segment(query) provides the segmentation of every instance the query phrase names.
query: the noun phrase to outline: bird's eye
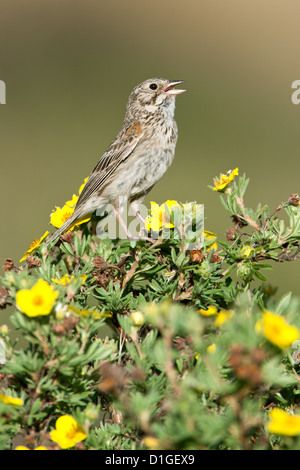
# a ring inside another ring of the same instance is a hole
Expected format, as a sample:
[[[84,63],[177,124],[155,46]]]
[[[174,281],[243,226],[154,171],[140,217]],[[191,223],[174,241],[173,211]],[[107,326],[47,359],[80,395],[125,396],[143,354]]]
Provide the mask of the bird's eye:
[[[149,86],[151,90],[156,90],[157,88],[158,87],[156,83],[151,83],[153,84],[149,84],[151,85]]]

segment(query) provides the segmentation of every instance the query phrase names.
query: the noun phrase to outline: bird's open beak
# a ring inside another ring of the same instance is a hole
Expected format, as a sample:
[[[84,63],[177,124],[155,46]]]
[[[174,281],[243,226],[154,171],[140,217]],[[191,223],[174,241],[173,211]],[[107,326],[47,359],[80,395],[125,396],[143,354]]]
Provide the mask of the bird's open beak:
[[[183,80],[170,80],[168,86],[164,89],[164,93],[165,93],[169,95],[178,95],[186,91],[187,90],[178,89],[174,89],[175,86],[181,83],[183,83]]]

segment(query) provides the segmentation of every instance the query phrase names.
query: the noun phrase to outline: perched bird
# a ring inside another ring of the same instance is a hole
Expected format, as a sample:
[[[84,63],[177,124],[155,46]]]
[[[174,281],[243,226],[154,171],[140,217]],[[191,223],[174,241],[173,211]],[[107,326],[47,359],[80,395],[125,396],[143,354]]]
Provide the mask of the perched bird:
[[[52,243],[73,225],[77,220],[87,216],[106,204],[112,204],[116,216],[129,238],[133,238],[121,216],[120,199],[127,198],[135,215],[143,220],[139,210],[139,205],[154,185],[161,178],[173,161],[178,133],[177,125],[174,119],[175,103],[175,96],[186,91],[174,88],[183,80],[169,80],[158,78],[153,78],[145,81],[135,87],[129,97],[126,108],[125,118],[121,130],[102,156],[90,175],[80,195],[72,215],[46,242]]]

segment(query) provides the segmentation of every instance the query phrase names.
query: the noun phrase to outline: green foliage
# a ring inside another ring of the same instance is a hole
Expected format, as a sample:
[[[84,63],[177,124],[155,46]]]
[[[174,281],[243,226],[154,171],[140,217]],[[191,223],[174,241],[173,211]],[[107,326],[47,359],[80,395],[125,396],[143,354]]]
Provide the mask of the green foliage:
[[[283,350],[272,339],[257,328],[264,311],[268,310],[284,318],[287,324],[300,329],[299,301],[290,294],[275,302],[273,288],[264,282],[271,263],[299,258],[300,219],[298,195],[292,195],[286,203],[281,203],[272,214],[269,207],[260,205],[254,210],[245,208],[244,195],[249,181],[243,176],[226,188],[220,196],[223,206],[232,216],[233,226],[226,231],[226,242],[216,239],[204,240],[201,250],[186,251],[182,241],[173,236],[155,241],[99,240],[86,224],[63,238],[58,245],[48,251],[46,243],[42,243],[21,267],[16,267],[10,259],[6,260],[0,293],[0,307],[16,306],[9,320],[18,333],[15,341],[6,327],[0,327],[0,340],[5,346],[5,361],[0,368],[0,449],[11,449],[19,442],[31,448],[41,445],[51,448],[58,448],[49,435],[59,416],[70,415],[86,430],[87,438],[75,447],[90,449],[261,449],[283,448],[296,449],[300,443],[299,437],[276,436],[268,431],[268,410],[277,407],[297,413],[299,398],[299,367],[292,355],[295,351],[290,346]],[[50,313],[31,317],[24,314],[17,298],[19,292],[33,287],[39,279],[45,280],[58,294]],[[20,398],[22,405],[7,401],[2,396]],[[66,275],[64,284],[58,282]],[[284,210],[285,218],[278,217]]]

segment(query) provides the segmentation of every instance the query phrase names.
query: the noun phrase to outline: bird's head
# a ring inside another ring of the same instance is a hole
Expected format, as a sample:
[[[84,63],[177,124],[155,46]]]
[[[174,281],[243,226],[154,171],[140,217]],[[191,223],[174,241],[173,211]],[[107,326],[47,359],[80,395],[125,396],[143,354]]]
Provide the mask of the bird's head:
[[[135,87],[129,97],[126,110],[126,114],[130,115],[130,117],[134,116],[154,114],[164,114],[169,117],[173,117],[175,108],[175,97],[187,90],[177,89],[174,87],[184,81],[180,80],[169,80],[158,78],[153,78],[145,81]]]

